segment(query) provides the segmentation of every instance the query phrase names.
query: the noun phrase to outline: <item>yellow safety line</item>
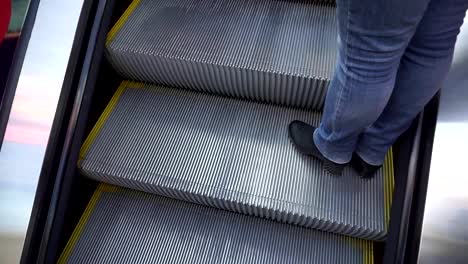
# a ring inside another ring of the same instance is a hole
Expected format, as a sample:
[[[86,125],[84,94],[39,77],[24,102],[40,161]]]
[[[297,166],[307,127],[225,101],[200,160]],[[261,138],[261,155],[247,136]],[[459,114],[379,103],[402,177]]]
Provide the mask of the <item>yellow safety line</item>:
[[[113,40],[122,27],[136,8],[139,4],[141,0],[133,0],[132,2],[119,19],[109,32],[107,36],[106,42],[106,46],[110,44]]]
[[[352,244],[353,244],[362,251],[362,256],[363,264],[374,264],[374,255],[373,242],[371,241],[349,237],[348,238]]]
[[[369,241],[365,241],[364,253],[366,256],[364,264],[374,264],[374,254],[373,243]]]
[[[362,246],[363,250],[364,260],[364,264],[370,264],[369,253],[369,249],[367,243],[363,241],[361,241]]]
[[[369,264],[369,254],[367,244],[362,240],[360,240],[360,245],[363,252],[363,264]]]
[[[127,81],[123,81],[113,96],[111,100],[99,118],[96,124],[93,128],[83,144],[80,150],[79,161],[83,160],[87,153],[91,145],[94,141],[99,132],[102,128],[110,114],[113,110],[119,99],[124,90],[126,89],[129,82]]]
[[[100,184],[98,188],[96,189],[87,206],[76,227],[73,232],[62,253],[58,261],[58,264],[62,264],[67,263],[73,249],[81,235],[81,234],[85,227],[87,222],[97,203],[97,202],[103,191],[100,186],[104,184]]]
[[[106,184],[104,183],[100,183],[98,187],[98,189],[102,192],[111,193],[115,193],[122,189],[118,187],[118,186]]]
[[[339,236],[343,239],[348,243],[349,243],[362,252],[362,258],[363,264],[374,264],[374,255],[373,242],[371,241],[356,238],[347,236]]]
[[[137,89],[142,88],[147,84],[143,82],[131,81],[127,81],[127,88],[135,88]]]
[[[394,180],[393,153],[392,149],[390,149],[385,160],[384,165],[384,213],[385,229],[387,232],[390,219],[392,200],[393,200]]]

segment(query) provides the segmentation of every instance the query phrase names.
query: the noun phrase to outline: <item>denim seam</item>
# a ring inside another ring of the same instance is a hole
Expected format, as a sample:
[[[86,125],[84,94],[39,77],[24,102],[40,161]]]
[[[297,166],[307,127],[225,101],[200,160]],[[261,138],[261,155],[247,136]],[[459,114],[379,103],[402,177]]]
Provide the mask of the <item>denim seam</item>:
[[[346,28],[346,40],[344,54],[344,63],[345,69],[344,74],[345,72],[344,84],[342,85],[341,92],[339,98],[340,104],[339,102],[339,107],[337,111],[337,116],[342,114],[343,108],[342,104],[343,98],[343,93],[346,88],[346,86],[348,83],[348,60],[349,46],[348,48],[349,40],[349,35],[350,37],[349,31],[350,25],[349,27],[350,21],[350,9],[351,1],[347,1],[347,7]]]
[[[335,118],[333,119],[332,126],[332,135],[337,132],[336,131],[336,121],[341,114],[342,114],[343,103],[343,94],[348,80],[347,71],[348,73],[347,64],[348,45],[349,39],[349,32],[348,34],[349,29],[350,5],[350,1],[347,1],[346,11],[347,13],[345,28],[346,36],[344,44],[342,41],[343,54],[343,58],[342,59],[344,67],[344,84],[340,84],[340,88],[338,98],[335,104],[335,114],[334,112]],[[325,144],[326,149],[325,152],[329,153],[329,148],[328,144]],[[336,81],[340,81],[337,78]]]

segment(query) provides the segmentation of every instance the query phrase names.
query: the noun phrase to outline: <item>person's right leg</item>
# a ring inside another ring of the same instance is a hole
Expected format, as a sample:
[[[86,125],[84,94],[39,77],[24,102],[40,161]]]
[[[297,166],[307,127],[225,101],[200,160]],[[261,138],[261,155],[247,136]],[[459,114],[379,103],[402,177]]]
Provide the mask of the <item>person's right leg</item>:
[[[456,39],[464,19],[468,4],[468,0],[431,0],[421,21],[401,60],[393,93],[384,111],[377,121],[360,135],[356,152],[366,163],[373,165],[381,165],[388,150],[397,138],[408,128],[415,117],[424,107],[440,88],[451,64]]]
[[[300,122],[293,122],[290,126],[290,134],[293,141],[300,151],[323,160],[329,167],[338,168],[331,173],[338,175],[344,164],[349,162],[356,147],[359,135],[368,127],[377,120],[388,102],[395,83],[395,79],[400,60],[423,15],[430,0],[337,0],[337,10],[339,26],[339,40],[338,63],[327,93],[322,121],[320,126],[316,129]]]

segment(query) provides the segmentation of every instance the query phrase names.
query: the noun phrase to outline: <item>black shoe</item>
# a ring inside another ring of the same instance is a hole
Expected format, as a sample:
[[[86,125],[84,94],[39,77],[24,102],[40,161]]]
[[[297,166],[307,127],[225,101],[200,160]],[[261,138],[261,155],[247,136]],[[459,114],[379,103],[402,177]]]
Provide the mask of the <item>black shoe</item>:
[[[323,156],[315,145],[313,139],[313,135],[316,128],[305,123],[301,121],[296,121],[289,123],[289,135],[293,143],[299,151],[303,154],[314,157],[322,161],[324,166],[325,170],[334,175],[341,175],[343,170],[347,164],[341,164],[335,163],[329,160]]]
[[[356,154],[353,154],[353,157],[351,161],[351,165],[354,170],[358,173],[361,178],[364,178],[369,179],[374,177],[376,172],[382,167],[382,165],[378,166],[376,166],[369,164]]]

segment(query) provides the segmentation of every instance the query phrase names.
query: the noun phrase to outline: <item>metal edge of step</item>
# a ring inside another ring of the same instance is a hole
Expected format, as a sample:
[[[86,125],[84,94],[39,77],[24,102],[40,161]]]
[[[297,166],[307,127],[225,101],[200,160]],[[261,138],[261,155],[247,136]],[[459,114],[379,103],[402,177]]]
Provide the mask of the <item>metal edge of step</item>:
[[[88,263],[92,261],[102,263],[154,263],[159,258],[164,258],[164,263],[237,263],[318,263],[353,263],[374,264],[373,242],[279,223],[272,221],[243,215],[176,200],[100,183],[95,191],[56,263]],[[109,195],[107,203],[102,200]]]
[[[78,165],[81,169],[81,163],[85,157],[90,148],[118,101],[120,96],[127,87],[137,88],[141,88],[145,86],[144,83],[129,81],[123,81],[119,88],[117,90],[110,102],[82,146],[80,153],[80,160]],[[385,234],[381,234],[376,236],[365,237],[357,236],[362,238],[376,240],[384,240],[386,236],[386,231],[388,230],[388,226],[390,215],[390,210],[393,197],[394,182],[393,173],[393,155],[391,150],[387,156],[384,168],[384,180],[383,184],[384,200],[384,207]],[[107,183],[121,185],[119,186],[134,188],[134,186],[129,186],[118,179],[114,181],[107,180]],[[221,209],[232,210],[223,206],[215,206]],[[136,188],[141,191],[152,192],[142,188]],[[155,194],[164,195],[166,192],[158,192]],[[200,202],[187,199],[185,200],[187,201],[199,203]],[[169,195],[166,196],[173,198],[179,198]],[[240,211],[240,213],[245,213],[247,212]],[[246,213],[252,215],[257,215],[255,214]],[[137,185],[141,185],[141,183],[137,183]],[[232,206],[232,208],[236,208],[236,206]],[[237,209],[233,211],[239,212]],[[343,233],[346,235],[351,235],[349,234]],[[102,180],[101,178],[96,180]],[[201,204],[210,205],[203,203]],[[329,230],[323,229],[329,231]]]

